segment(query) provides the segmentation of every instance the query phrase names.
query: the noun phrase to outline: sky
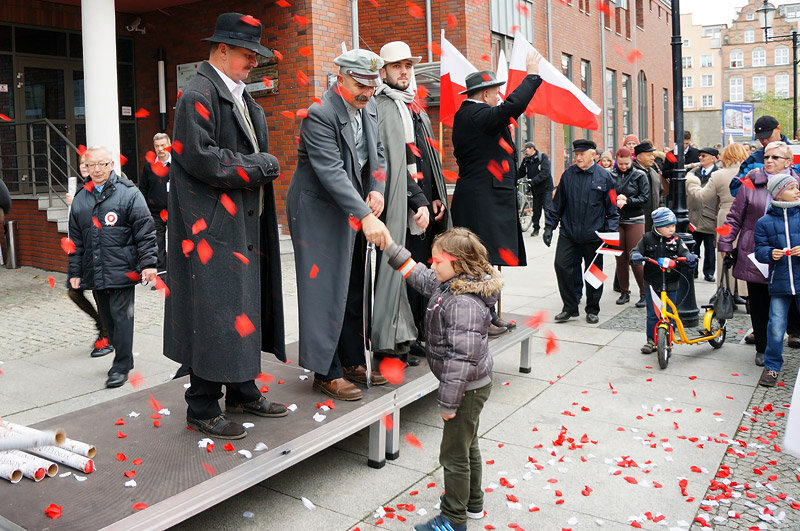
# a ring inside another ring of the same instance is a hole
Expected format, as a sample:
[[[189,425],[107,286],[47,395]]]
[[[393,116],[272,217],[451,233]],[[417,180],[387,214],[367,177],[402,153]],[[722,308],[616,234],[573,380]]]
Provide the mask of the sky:
[[[706,25],[726,23],[730,24],[738,11],[742,7],[748,4],[748,0],[683,0],[680,5],[682,14],[693,13],[693,25]],[[796,3],[800,0],[769,0],[772,5],[777,6],[789,3]]]

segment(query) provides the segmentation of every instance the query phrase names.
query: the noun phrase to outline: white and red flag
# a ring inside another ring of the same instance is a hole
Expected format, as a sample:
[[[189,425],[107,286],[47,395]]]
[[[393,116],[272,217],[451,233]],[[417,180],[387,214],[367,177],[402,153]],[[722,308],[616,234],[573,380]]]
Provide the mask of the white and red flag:
[[[442,31],[441,40],[440,83],[440,121],[452,128],[454,115],[459,108],[462,102],[466,99],[466,95],[458,94],[466,89],[466,76],[478,70],[444,37],[444,31]]]
[[[508,63],[505,54],[504,50],[501,49],[498,56],[498,62],[496,76],[497,81],[501,81],[508,82]],[[504,99],[505,90],[506,90],[507,83],[505,83],[499,87],[499,92],[500,96]]]
[[[657,319],[662,319],[661,307],[660,305],[661,301],[660,294],[659,296],[650,284],[649,288],[652,302]]]
[[[619,232],[602,232],[596,231],[597,236],[608,246],[616,247],[620,247],[620,237]]]
[[[589,268],[585,271],[584,276],[585,281],[596,289],[599,289],[607,278],[607,277],[599,267],[592,261]]]
[[[793,158],[793,164],[800,164],[800,145],[792,144],[789,145],[789,146],[792,152]]]
[[[599,128],[598,116],[601,112],[601,108],[543,57],[539,66],[539,72],[542,82],[526,110],[526,115],[537,114],[546,116],[557,123],[595,130]],[[518,32],[513,45],[509,67],[509,76],[505,94],[506,96],[519,86],[527,74],[527,55],[536,49]]]

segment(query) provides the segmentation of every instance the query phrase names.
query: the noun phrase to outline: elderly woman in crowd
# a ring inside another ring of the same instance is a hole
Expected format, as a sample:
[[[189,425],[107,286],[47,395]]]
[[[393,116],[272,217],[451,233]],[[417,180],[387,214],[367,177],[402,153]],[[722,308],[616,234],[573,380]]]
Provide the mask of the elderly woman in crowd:
[[[729,188],[730,183],[736,176],[740,165],[749,155],[748,150],[741,144],[733,143],[723,149],[721,155],[722,169],[712,173],[705,184],[701,184],[701,178],[693,174],[686,177],[686,188],[688,198],[704,204],[713,203],[716,199],[716,220],[715,227],[723,226],[734,200]],[[731,278],[729,273],[729,284],[733,285],[737,304],[744,304],[745,302],[738,294],[747,292],[743,282]],[[718,285],[722,282],[723,253],[719,252],[718,260],[716,262],[716,276]]]
[[[622,142],[622,146],[628,149],[632,153],[633,153],[635,146],[639,144],[640,142],[637,136],[632,134],[629,134],[624,137]]]
[[[612,171],[617,197],[617,205],[620,215],[619,229],[620,243],[623,253],[616,258],[616,277],[618,281],[621,294],[616,303],[621,305],[630,301],[629,266],[632,270],[639,289],[639,299],[636,307],[644,307],[645,299],[643,272],[643,265],[634,265],[630,263],[630,253],[643,237],[645,230],[645,215],[644,208],[648,201],[650,190],[648,176],[640,169],[633,167],[633,153],[627,147],[621,147],[616,154],[616,166]]]
[[[749,300],[749,310],[756,348],[755,365],[764,366],[764,354],[766,347],[770,298],[766,276],[762,273],[750,257],[755,252],[754,237],[755,224],[765,213],[771,198],[766,186],[771,176],[781,174],[791,174],[800,182],[800,176],[792,168],[792,152],[785,142],[770,142],[765,149],[764,166],[750,171],[744,179],[745,184],[741,187],[724,222],[731,229],[718,240],[718,251],[726,254],[726,259],[735,260],[732,276],[746,282]],[[793,319],[790,310],[789,319],[789,335],[792,340],[792,325],[797,329],[797,318]],[[734,255],[734,245],[736,241],[736,251]]]

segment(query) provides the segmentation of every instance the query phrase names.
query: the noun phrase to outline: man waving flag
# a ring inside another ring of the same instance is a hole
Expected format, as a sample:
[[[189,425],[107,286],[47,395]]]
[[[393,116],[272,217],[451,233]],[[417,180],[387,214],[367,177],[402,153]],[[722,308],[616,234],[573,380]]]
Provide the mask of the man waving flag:
[[[570,125],[592,130],[596,130],[600,127],[597,117],[601,112],[600,107],[552,65],[545,60],[541,60],[539,74],[543,82],[526,109],[526,115],[537,114],[546,116],[555,122],[566,125]],[[517,32],[513,45],[509,68],[508,81],[505,94],[509,94],[519,85],[526,74],[526,58],[530,52],[536,50],[521,34]]]

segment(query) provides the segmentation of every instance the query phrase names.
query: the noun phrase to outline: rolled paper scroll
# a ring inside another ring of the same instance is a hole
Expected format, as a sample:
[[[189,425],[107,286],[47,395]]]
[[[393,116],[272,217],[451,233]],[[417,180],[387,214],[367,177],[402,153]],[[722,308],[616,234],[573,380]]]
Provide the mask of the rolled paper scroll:
[[[32,463],[39,467],[44,468],[48,477],[53,477],[57,474],[59,469],[57,464],[47,459],[24,452],[16,450],[12,450],[7,453],[18,458]]]
[[[79,455],[61,447],[51,446],[44,446],[42,447],[35,447],[28,450],[31,453],[39,456],[62,464],[81,471],[88,474],[94,471],[94,465],[92,460],[84,456]]]
[[[41,481],[47,474],[46,469],[36,465],[32,462],[9,454],[9,452],[0,452],[0,466],[7,466],[19,469],[22,473],[24,477],[28,477],[36,482]]]
[[[13,484],[19,482],[23,476],[23,472],[18,467],[7,464],[0,463],[0,478],[6,479]]]
[[[41,431],[33,429],[25,430],[19,430],[12,428],[7,424],[0,424],[0,451],[27,449],[36,446],[41,446],[58,444],[67,440],[63,431],[59,430],[55,431]]]
[[[34,446],[58,446],[85,457],[94,458],[96,454],[96,448],[92,445],[83,442],[68,438],[64,434],[63,430],[56,430],[55,434],[63,436],[52,442],[44,442]],[[33,428],[11,422],[5,422],[4,424],[0,423],[0,432],[5,427],[12,432],[31,435],[40,431]]]

